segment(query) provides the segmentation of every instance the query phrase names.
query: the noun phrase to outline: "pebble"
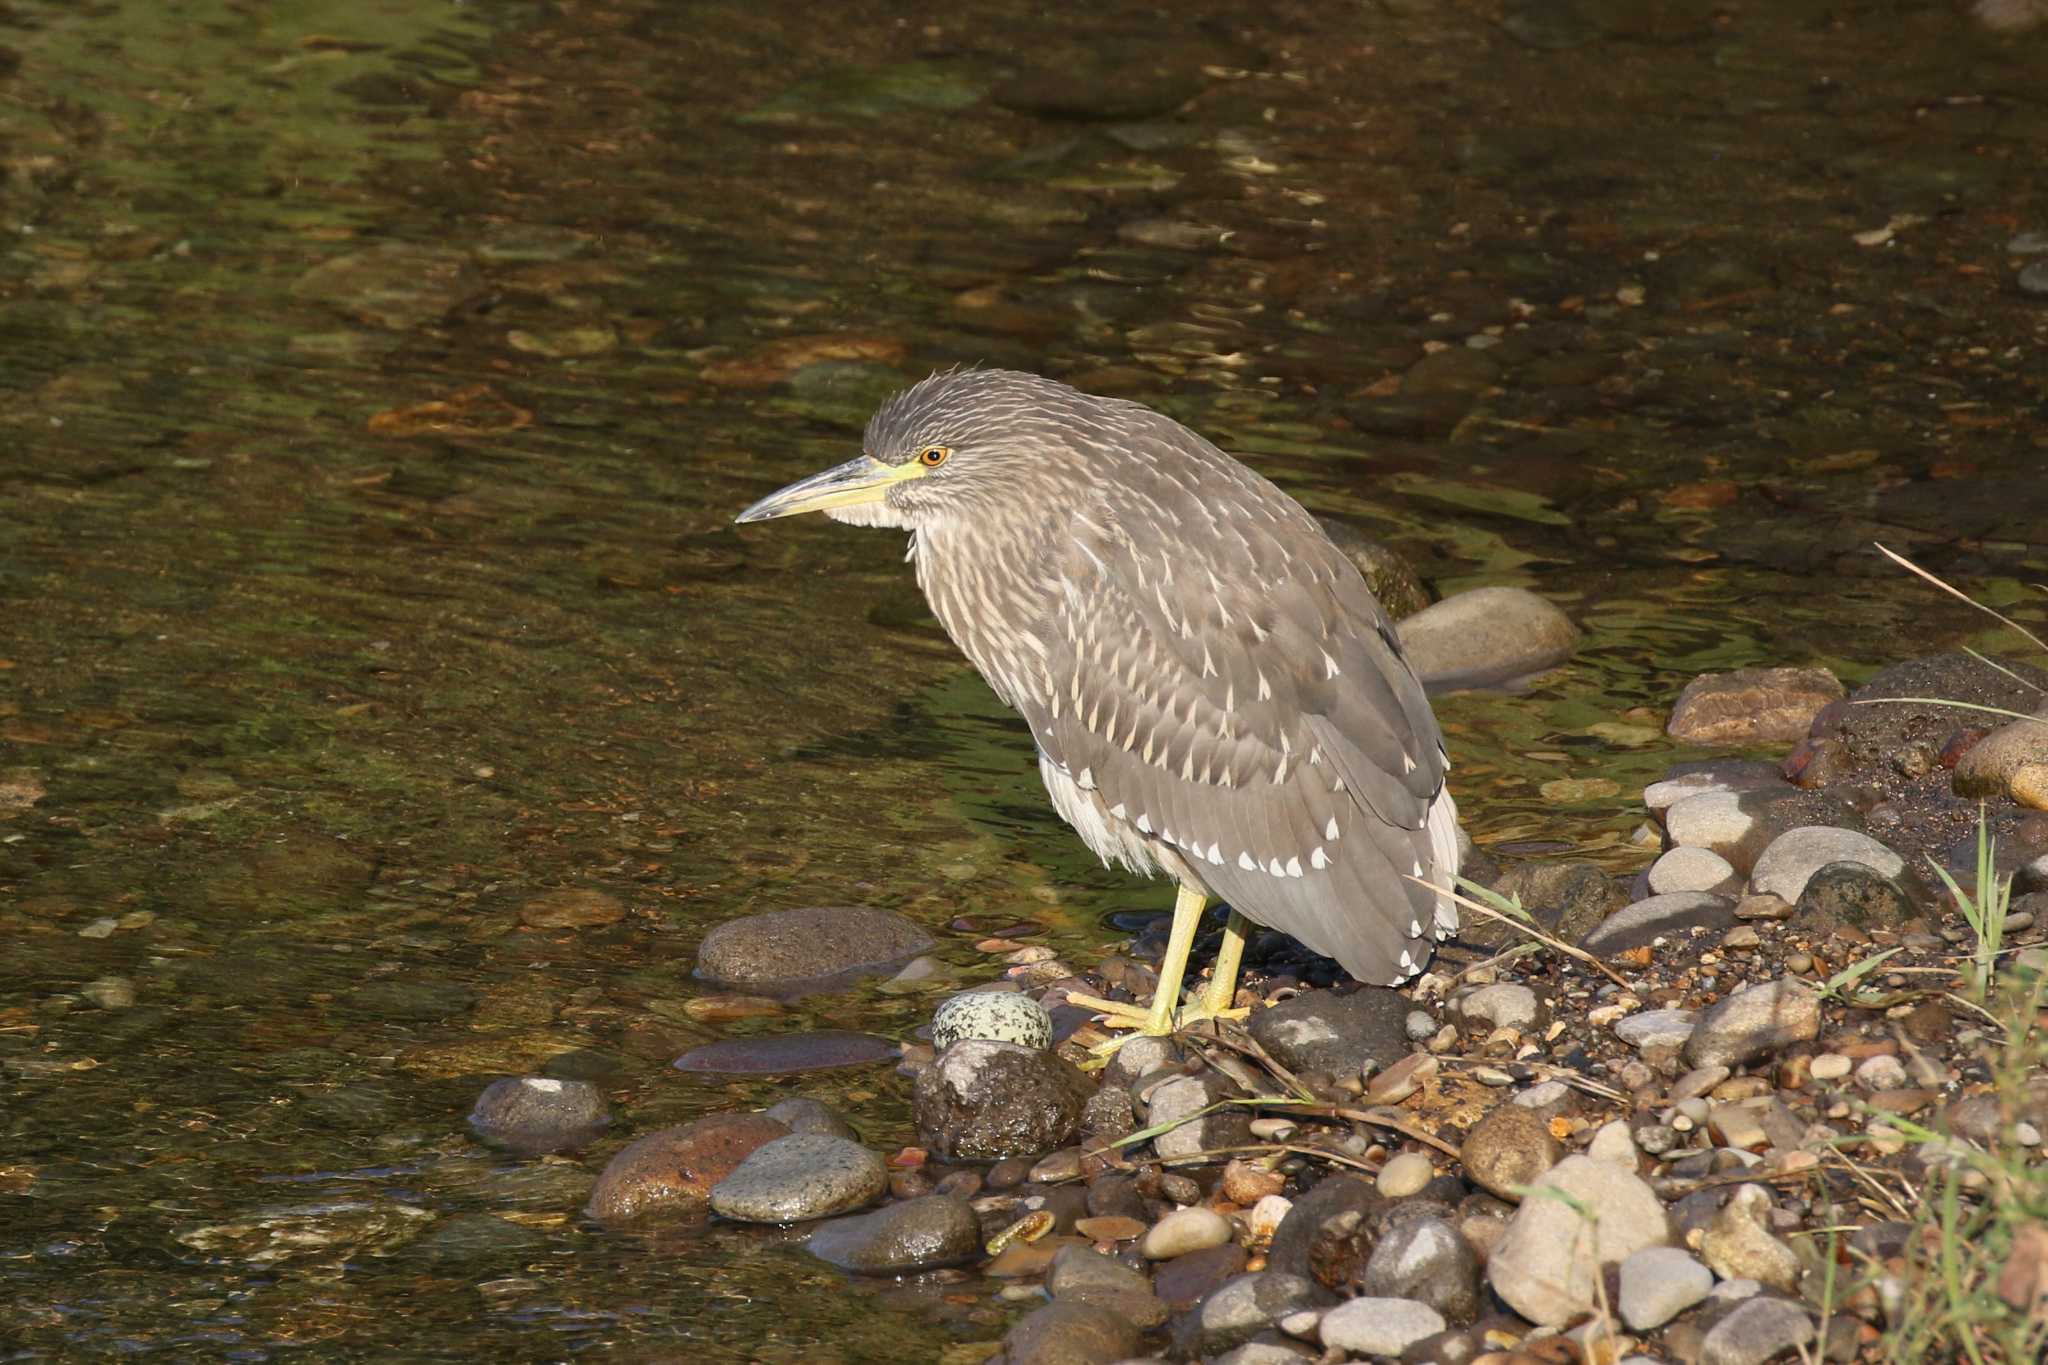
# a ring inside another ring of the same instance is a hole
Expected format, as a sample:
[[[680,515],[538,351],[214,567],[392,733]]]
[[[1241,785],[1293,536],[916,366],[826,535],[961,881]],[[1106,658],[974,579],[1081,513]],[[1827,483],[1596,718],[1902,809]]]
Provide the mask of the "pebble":
[[[1867,1058],[1855,1066],[1853,1074],[1855,1085],[1868,1092],[1903,1088],[1910,1082],[1905,1066],[1896,1056],[1881,1053]]]
[[[1139,1328],[1115,1310],[1079,1299],[1055,1300],[1018,1320],[1004,1337],[1003,1358],[1010,1365],[1080,1365],[1084,1362],[1113,1362],[1133,1355],[1139,1346]]]
[[[1166,1260],[1223,1245],[1233,1238],[1233,1227],[1229,1219],[1211,1209],[1197,1205],[1174,1210],[1166,1215],[1146,1233],[1139,1246],[1140,1253],[1149,1260]]]
[[[968,1039],[951,1045],[917,1076],[913,1086],[913,1111],[920,1139],[945,1160],[998,1161],[1010,1157],[1037,1157],[1067,1144],[1078,1129],[1086,1099],[1095,1087],[1066,1061],[1053,1054],[999,1041]]]
[[[1704,1299],[1715,1284],[1713,1273],[1689,1253],[1676,1247],[1655,1246],[1639,1249],[1620,1263],[1618,1308],[1624,1323],[1633,1331],[1646,1332],[1661,1326]]]
[[[814,1098],[806,1096],[794,1096],[780,1101],[763,1111],[763,1117],[783,1124],[790,1132],[819,1134],[859,1141],[859,1135],[850,1124],[828,1105]]]
[[[1814,1323],[1802,1305],[1784,1299],[1759,1294],[1736,1305],[1705,1334],[1698,1353],[1699,1365],[1762,1365],[1813,1340],[1815,1333]]]
[[[1476,1122],[1461,1144],[1460,1155],[1468,1180],[1509,1202],[1520,1199],[1519,1188],[1533,1183],[1558,1161],[1558,1147],[1544,1118],[1526,1107],[1509,1103],[1496,1106]]]
[[[1457,999],[1453,1007],[1467,1023],[1484,1023],[1496,1028],[1510,1028],[1525,1033],[1537,1032],[1547,1020],[1547,1012],[1533,989],[1518,983],[1499,983],[1481,987]]]
[[[1895,880],[1905,872],[1904,860],[1876,840],[1860,832],[1828,826],[1801,826],[1782,833],[1762,851],[1751,874],[1751,886],[1754,891],[1776,895],[1796,905],[1810,878],[1826,865],[1841,862],[1859,863]]]
[[[791,1223],[855,1210],[879,1197],[887,1186],[887,1173],[881,1156],[847,1139],[815,1134],[793,1134],[762,1144],[709,1191],[711,1209],[724,1217],[746,1222]]]
[[[1529,1321],[1546,1326],[1559,1325],[1594,1306],[1600,1266],[1619,1261],[1645,1247],[1669,1245],[1673,1237],[1665,1208],[1647,1183],[1617,1165],[1585,1156],[1568,1156],[1537,1180],[1537,1189],[1523,1199],[1486,1263],[1486,1279],[1503,1301]],[[1590,1212],[1590,1220],[1560,1199],[1542,1196],[1540,1188],[1556,1188]]]
[[[1410,1300],[1425,1304],[1448,1320],[1463,1322],[1476,1318],[1481,1311],[1480,1262],[1473,1244],[1450,1222],[1440,1217],[1422,1215],[1388,1220],[1358,1279],[1358,1289],[1365,1296]]]
[[[1705,1263],[1724,1280],[1750,1279],[1789,1293],[1797,1289],[1801,1264],[1796,1254],[1770,1231],[1771,1198],[1768,1190],[1759,1185],[1741,1185],[1715,1217],[1700,1241],[1700,1254]]]
[[[1698,1016],[1695,1011],[1681,1009],[1659,1009],[1642,1011],[1624,1018],[1614,1025],[1614,1032],[1623,1042],[1638,1049],[1651,1046],[1682,1046],[1692,1033]]]
[[[1208,1358],[1236,1348],[1294,1313],[1326,1302],[1326,1291],[1306,1277],[1269,1271],[1242,1274],[1213,1289],[1189,1312],[1175,1319],[1173,1348],[1178,1358]]]
[[[1017,992],[997,991],[971,991],[948,998],[934,1012],[931,1029],[933,1047],[941,1052],[962,1039],[980,1039],[1006,1042],[1033,1049],[1044,1049],[1052,1044],[1053,1026],[1050,1014],[1037,1000]]]
[[[1635,1172],[1639,1164],[1640,1152],[1626,1120],[1617,1118],[1602,1125],[1595,1133],[1586,1150],[1586,1154],[1596,1159],[1613,1162]]]
[[[1418,1193],[1435,1177],[1434,1167],[1429,1157],[1417,1152],[1405,1152],[1390,1158],[1377,1175],[1376,1185],[1380,1193],[1391,1199],[1402,1199]]]
[[[1360,1355],[1398,1355],[1416,1342],[1446,1330],[1445,1317],[1423,1303],[1401,1298],[1360,1297],[1347,1301],[1323,1314],[1318,1325],[1319,1339],[1326,1346]]]
[[[1162,1159],[1193,1157],[1200,1153],[1242,1145],[1249,1139],[1250,1111],[1242,1106],[1229,1106],[1204,1113],[1217,1103],[1240,1093],[1235,1085],[1211,1071],[1196,1075],[1175,1077],[1154,1088],[1146,1099],[1146,1122],[1151,1125],[1180,1121],[1175,1127],[1152,1138],[1153,1151]]]
[[[1646,874],[1646,886],[1653,895],[1687,892],[1708,892],[1726,894],[1739,889],[1740,877],[1728,860],[1706,847],[1680,846],[1668,850],[1658,858]]]
[[[1814,1040],[1820,1028],[1819,995],[1804,983],[1790,976],[1741,989],[1724,997],[1702,1015],[1684,1049],[1687,1060],[1695,1067],[1714,1065],[1736,1066],[1793,1043]]]

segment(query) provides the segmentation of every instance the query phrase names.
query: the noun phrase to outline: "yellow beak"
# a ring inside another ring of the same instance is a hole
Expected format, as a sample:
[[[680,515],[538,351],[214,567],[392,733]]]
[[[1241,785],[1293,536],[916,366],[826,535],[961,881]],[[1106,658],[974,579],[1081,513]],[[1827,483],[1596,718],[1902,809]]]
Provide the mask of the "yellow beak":
[[[924,476],[925,467],[914,459],[892,467],[864,455],[786,486],[755,503],[735,518],[737,523],[747,523],[811,512],[881,502],[893,484]]]

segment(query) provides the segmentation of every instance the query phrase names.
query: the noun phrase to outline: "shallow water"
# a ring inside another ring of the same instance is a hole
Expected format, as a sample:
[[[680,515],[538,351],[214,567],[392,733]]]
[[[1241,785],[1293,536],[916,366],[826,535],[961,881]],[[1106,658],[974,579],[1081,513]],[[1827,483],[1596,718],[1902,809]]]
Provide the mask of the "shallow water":
[[[733,529],[731,515],[773,485],[848,455],[876,398],[941,365],[1018,364],[1154,403],[1243,453],[1315,509],[1398,544],[1439,593],[1512,582],[1555,597],[1588,631],[1571,666],[1523,695],[1443,698],[1462,808],[1477,839],[1637,866],[1635,791],[1675,757],[1660,712],[1695,672],[1739,664],[1824,662],[1852,680],[1911,652],[1996,633],[1868,551],[1880,539],[2039,622],[2048,512],[2048,300],[2017,288],[2016,234],[2048,232],[2048,37],[1979,35],[1943,5],[1284,7],[1267,20],[1209,4],[1054,20],[1025,5],[840,8],[633,3],[16,3],[0,8],[0,292],[0,933],[0,1197],[12,1357],[342,1355],[878,1360],[975,1355],[1009,1317],[982,1285],[862,1287],[746,1229],[598,1233],[576,1216],[597,1161],[514,1162],[478,1148],[460,1120],[486,1079],[539,1066],[609,1086],[621,1135],[802,1089],[837,1101],[884,1151],[903,1141],[904,1085],[884,1070],[792,1080],[684,1076],[668,1063],[709,1038],[819,1025],[906,1036],[975,964],[971,935],[951,934],[929,991],[856,989],[779,1018],[713,1027],[687,1017],[693,945],[708,925],[747,911],[857,900],[943,926],[962,913],[1032,917],[1076,957],[1116,939],[1101,917],[1167,899],[1098,868],[1042,802],[1025,734],[954,657],[910,586],[899,537],[816,523]],[[521,907],[564,886],[615,897],[614,922],[535,929]]]

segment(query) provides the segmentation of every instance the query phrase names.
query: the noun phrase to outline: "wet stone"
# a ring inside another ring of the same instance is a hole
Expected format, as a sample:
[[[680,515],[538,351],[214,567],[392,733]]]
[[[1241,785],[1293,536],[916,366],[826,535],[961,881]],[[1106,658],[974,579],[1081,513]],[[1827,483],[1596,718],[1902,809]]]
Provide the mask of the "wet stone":
[[[747,1156],[766,1143],[789,1135],[784,1125],[759,1114],[712,1115],[689,1124],[658,1130],[634,1141],[615,1155],[600,1174],[584,1212],[601,1222],[614,1223],[661,1211],[701,1211],[713,1186],[733,1171]]]
[[[866,1274],[904,1274],[967,1262],[981,1253],[980,1220],[965,1200],[934,1194],[888,1205],[869,1213],[835,1219],[818,1228],[804,1245],[811,1254],[844,1270]]]
[[[1127,1319],[1110,1308],[1076,1299],[1056,1300],[1020,1318],[1005,1335],[1003,1355],[1009,1365],[1107,1365],[1133,1355],[1139,1346],[1139,1330]]]
[[[998,1161],[1007,1157],[1036,1157],[1067,1144],[1076,1133],[1091,1083],[1066,1061],[1054,1055],[1003,1042],[968,1039],[948,1047],[917,1077],[913,1092],[914,1115],[921,1141],[947,1160]]]
[[[356,320],[394,330],[408,329],[444,316],[473,291],[467,252],[401,242],[385,242],[338,256],[308,270],[290,285],[295,298],[318,302]]]
[[[480,1269],[535,1254],[548,1244],[543,1234],[492,1213],[457,1214],[441,1221],[408,1248],[410,1255],[442,1265]]]
[[[520,909],[520,921],[529,927],[543,929],[568,929],[603,926],[615,923],[624,918],[625,908],[617,898],[606,893],[589,889],[571,888],[544,893],[525,902]]]
[[[475,1008],[478,998],[476,991],[459,983],[400,977],[390,977],[369,982],[349,993],[348,1001],[351,1008],[380,1019],[413,1022],[432,1022],[454,1017]]]
[[[899,1049],[892,1040],[869,1034],[838,1030],[820,1030],[815,1032],[720,1040],[690,1050],[674,1063],[677,1070],[709,1074],[786,1074],[872,1064],[895,1059]]]
[[[707,979],[768,994],[795,994],[836,987],[864,974],[889,971],[934,946],[931,937],[919,926],[901,915],[865,907],[815,907],[748,916],[721,924],[709,932],[698,949],[697,972]]]
[[[568,1151],[585,1144],[602,1131],[609,1121],[609,1109],[602,1091],[587,1082],[530,1076],[500,1079],[485,1088],[467,1120],[481,1139],[523,1155]]]
[[[747,1222],[793,1223],[855,1210],[879,1197],[887,1186],[887,1173],[881,1157],[856,1143],[839,1138],[812,1134],[791,1134],[760,1145],[710,1190],[710,1207],[721,1216]]]
[[[1226,1243],[1205,1250],[1193,1251],[1157,1264],[1154,1279],[1154,1292],[1174,1310],[1184,1310],[1198,1303],[1221,1285],[1244,1270],[1248,1257],[1244,1248],[1236,1243]]]

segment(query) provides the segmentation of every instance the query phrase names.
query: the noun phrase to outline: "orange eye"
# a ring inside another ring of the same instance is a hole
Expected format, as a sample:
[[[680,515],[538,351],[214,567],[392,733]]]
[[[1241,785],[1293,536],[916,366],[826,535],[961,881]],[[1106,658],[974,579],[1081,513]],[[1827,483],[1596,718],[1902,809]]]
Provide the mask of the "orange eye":
[[[945,463],[952,453],[950,448],[942,446],[931,446],[923,449],[917,457],[920,463],[928,468],[935,468]]]

